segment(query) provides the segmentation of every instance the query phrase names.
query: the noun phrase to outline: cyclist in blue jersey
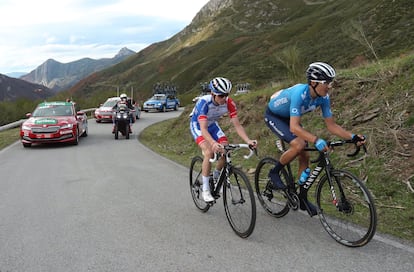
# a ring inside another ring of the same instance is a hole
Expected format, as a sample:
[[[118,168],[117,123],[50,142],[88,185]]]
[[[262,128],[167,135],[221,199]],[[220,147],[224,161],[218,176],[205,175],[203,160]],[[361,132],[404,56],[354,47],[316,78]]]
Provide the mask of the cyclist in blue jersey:
[[[218,121],[223,115],[228,114],[233,125],[237,133],[245,142],[255,148],[258,142],[249,138],[240,122],[238,118],[236,105],[232,99],[228,96],[231,90],[232,86],[231,82],[227,79],[222,77],[215,77],[209,84],[209,90],[212,92],[199,98],[195,106],[191,115],[190,126],[190,130],[195,141],[202,151],[203,156],[202,171],[202,177],[203,181],[202,190],[202,196],[205,202],[210,202],[214,201],[210,191],[209,180],[211,168],[211,164],[209,160],[217,152],[223,152],[223,145],[228,144],[228,140],[225,134],[219,126]],[[220,171],[224,164],[224,157],[221,157],[217,164],[216,168],[213,173],[213,178],[218,178]]]
[[[283,153],[277,165],[270,171],[269,175],[276,190],[282,190],[286,188],[285,184],[280,180],[279,172],[284,166],[292,161],[297,157],[299,161],[298,176],[309,166],[309,153],[303,150],[309,142],[314,144],[319,151],[327,151],[328,148],[325,140],[304,129],[301,124],[301,116],[306,113],[321,108],[322,114],[327,128],[329,132],[344,139],[351,139],[356,143],[361,144],[365,143],[365,136],[349,132],[336,123],[332,115],[328,91],[331,87],[336,74],[334,69],[328,64],[321,62],[316,62],[310,64],[306,72],[308,84],[298,84],[288,88],[275,92],[271,97],[265,113],[265,122],[270,129],[282,140],[289,143],[289,149]],[[300,208],[303,210],[307,209],[310,215],[317,215],[317,208],[307,200],[307,188],[302,185],[299,192],[300,202]]]

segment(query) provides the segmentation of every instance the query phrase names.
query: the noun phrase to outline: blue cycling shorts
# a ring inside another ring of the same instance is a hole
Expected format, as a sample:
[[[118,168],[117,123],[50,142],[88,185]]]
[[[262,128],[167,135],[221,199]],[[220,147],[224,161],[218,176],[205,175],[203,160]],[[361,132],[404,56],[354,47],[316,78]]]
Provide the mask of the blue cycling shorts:
[[[278,116],[274,114],[267,108],[265,113],[265,117],[264,120],[266,124],[271,130],[274,134],[276,134],[279,138],[288,143],[289,143],[296,138],[298,137],[290,131],[290,118],[282,117]]]

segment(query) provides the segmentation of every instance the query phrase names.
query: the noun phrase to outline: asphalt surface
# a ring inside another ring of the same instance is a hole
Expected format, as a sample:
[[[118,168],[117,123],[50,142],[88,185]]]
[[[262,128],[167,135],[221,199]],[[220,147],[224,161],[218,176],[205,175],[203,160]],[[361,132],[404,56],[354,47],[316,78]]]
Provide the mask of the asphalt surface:
[[[221,200],[205,214],[199,212],[193,204],[188,185],[188,169],[157,155],[138,142],[137,135],[144,127],[164,119],[177,116],[182,111],[157,113],[143,113],[133,128],[131,139],[114,140],[110,124],[96,124],[93,120],[89,120],[89,137],[81,138],[78,146],[63,145],[35,146],[26,149],[18,142],[0,152],[0,271],[173,271],[376,271],[414,271],[414,248],[412,244],[377,234],[369,244],[360,248],[347,248],[337,243],[325,232],[317,218],[312,218],[300,212],[291,212],[285,217],[278,219],[267,216],[258,203],[256,228],[250,237],[243,239],[234,234],[227,221]]]

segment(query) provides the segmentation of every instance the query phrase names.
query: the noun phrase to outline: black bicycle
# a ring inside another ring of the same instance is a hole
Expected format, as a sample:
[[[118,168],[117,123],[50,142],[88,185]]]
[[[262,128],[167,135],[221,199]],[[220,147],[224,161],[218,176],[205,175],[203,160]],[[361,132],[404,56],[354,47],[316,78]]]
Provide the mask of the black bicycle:
[[[324,228],[332,238],[341,244],[350,247],[359,247],[368,243],[373,237],[375,233],[377,224],[377,216],[373,198],[371,194],[363,182],[351,172],[340,169],[335,169],[330,160],[330,151],[325,152],[321,152],[314,148],[308,147],[304,150],[311,151],[319,151],[319,157],[311,162],[317,164],[305,182],[305,187],[310,188],[324,170],[325,173],[320,178],[315,191],[315,195],[319,218]],[[270,157],[265,157],[258,163],[255,174],[255,188],[260,203],[267,213],[277,218],[285,216],[290,209],[297,210],[300,204],[299,193],[299,186],[295,181],[290,164],[286,165],[280,172],[281,181],[286,185],[286,189],[280,190],[273,189],[273,185],[269,177],[269,172],[276,165],[277,160]],[[349,143],[354,143],[350,140],[328,142],[329,149]],[[277,140],[278,149],[283,153],[285,150],[285,145],[283,141]],[[361,147],[355,144],[355,151],[351,154],[346,154],[350,157],[355,156],[360,152]],[[363,145],[363,150],[367,153],[365,145]]]
[[[231,155],[233,151],[242,148],[246,148],[250,150],[250,154],[243,157],[248,160],[254,153],[254,150],[246,144],[230,144],[224,146],[225,165],[222,169],[217,182],[211,176],[210,181],[211,194],[217,200],[220,196],[220,192],[223,185],[223,200],[226,216],[232,228],[237,235],[243,238],[248,237],[254,230],[256,219],[256,207],[254,193],[247,176],[242,170],[233,166],[231,160]],[[206,203],[202,197],[202,166],[203,158],[200,156],[195,156],[192,160],[189,175],[189,179],[191,194],[196,207],[203,212],[207,212],[210,207],[214,205],[215,201]],[[214,158],[209,161],[214,162],[219,158],[217,153]]]

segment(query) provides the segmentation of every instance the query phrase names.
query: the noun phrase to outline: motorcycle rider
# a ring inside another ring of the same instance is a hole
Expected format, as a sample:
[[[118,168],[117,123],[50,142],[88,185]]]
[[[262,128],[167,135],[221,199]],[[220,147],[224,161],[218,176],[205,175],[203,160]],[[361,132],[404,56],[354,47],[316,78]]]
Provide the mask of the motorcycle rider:
[[[116,112],[120,107],[121,104],[126,105],[129,111],[129,133],[132,133],[131,127],[131,123],[133,123],[134,122],[134,118],[133,114],[130,113],[130,110],[134,110],[134,106],[131,104],[131,100],[130,99],[128,100],[127,94],[123,93],[120,96],[120,101],[117,102],[113,107],[114,112]],[[115,133],[115,115],[113,115],[113,126],[112,133]]]

